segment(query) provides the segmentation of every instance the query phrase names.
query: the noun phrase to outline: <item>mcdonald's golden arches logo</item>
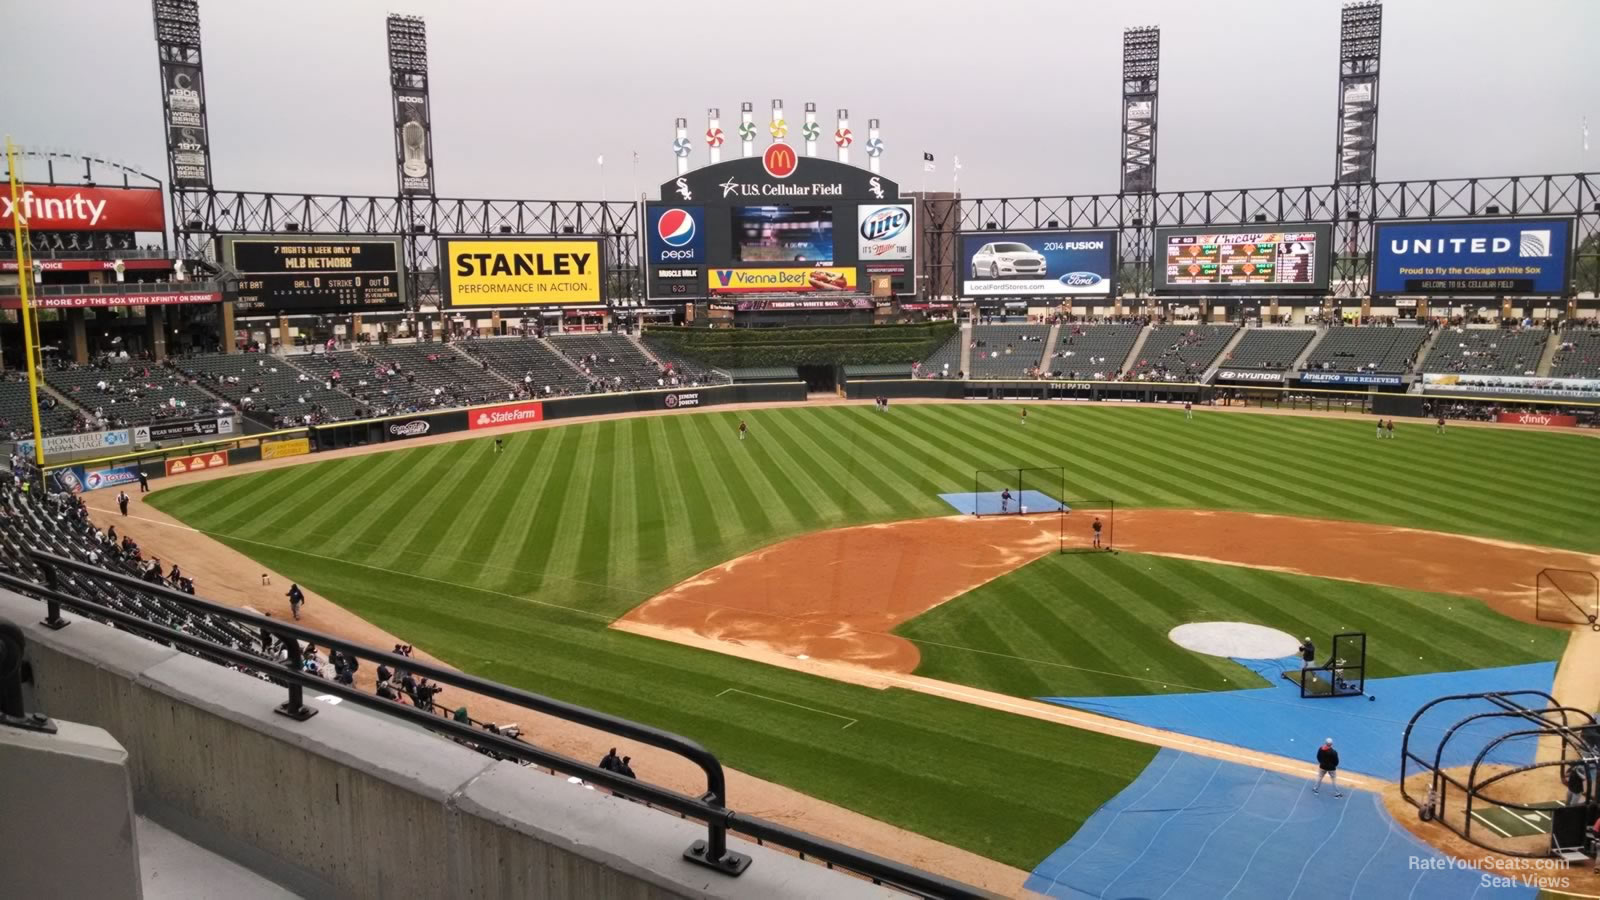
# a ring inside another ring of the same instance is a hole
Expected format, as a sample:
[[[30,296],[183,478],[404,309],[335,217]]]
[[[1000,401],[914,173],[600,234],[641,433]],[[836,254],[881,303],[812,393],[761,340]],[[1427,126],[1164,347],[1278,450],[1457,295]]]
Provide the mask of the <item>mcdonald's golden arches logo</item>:
[[[793,173],[797,167],[798,157],[792,147],[782,142],[775,142],[767,147],[763,154],[763,164],[767,173],[774,178],[782,179],[787,177]]]

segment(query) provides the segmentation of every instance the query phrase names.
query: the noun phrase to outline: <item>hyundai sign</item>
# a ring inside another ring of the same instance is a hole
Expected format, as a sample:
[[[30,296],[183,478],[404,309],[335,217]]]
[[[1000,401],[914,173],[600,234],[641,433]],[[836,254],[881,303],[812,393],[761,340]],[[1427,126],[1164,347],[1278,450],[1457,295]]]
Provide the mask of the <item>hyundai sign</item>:
[[[1111,231],[1075,232],[1060,231],[1023,232],[984,231],[962,235],[963,294],[970,297],[1071,295],[1108,297],[1112,296],[1117,268],[1116,232]]]
[[[648,208],[647,224],[648,264],[655,265],[697,264],[704,262],[704,219],[702,207],[696,206],[653,206]]]
[[[1569,285],[1572,225],[1571,219],[1525,219],[1517,220],[1414,223],[1382,223],[1378,224],[1374,283],[1377,294],[1456,294],[1460,293],[1562,295]]]

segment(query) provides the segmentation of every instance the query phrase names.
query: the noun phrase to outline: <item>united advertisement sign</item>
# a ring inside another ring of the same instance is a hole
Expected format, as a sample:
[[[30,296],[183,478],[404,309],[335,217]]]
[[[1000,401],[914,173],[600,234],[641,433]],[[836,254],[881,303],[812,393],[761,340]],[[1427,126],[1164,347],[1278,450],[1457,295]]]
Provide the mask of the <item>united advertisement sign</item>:
[[[1572,237],[1572,219],[1526,219],[1516,220],[1410,223],[1378,223],[1374,283],[1377,294],[1472,294],[1563,295],[1569,286]]]

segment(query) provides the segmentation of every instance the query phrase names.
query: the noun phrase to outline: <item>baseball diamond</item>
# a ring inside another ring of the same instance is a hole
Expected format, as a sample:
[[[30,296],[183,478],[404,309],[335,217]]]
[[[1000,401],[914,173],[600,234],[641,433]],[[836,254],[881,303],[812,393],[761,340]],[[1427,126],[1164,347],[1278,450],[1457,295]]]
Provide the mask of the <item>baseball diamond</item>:
[[[386,15],[382,42],[370,4],[156,0],[152,4],[13,4],[0,221],[0,830],[0,897],[828,898],[1600,900],[1600,175],[1589,156],[1600,2],[1397,3],[865,4],[441,4]],[[93,66],[61,65],[62,47],[94,47]],[[905,65],[937,45],[963,65]],[[1115,83],[1117,105],[1082,94]]]

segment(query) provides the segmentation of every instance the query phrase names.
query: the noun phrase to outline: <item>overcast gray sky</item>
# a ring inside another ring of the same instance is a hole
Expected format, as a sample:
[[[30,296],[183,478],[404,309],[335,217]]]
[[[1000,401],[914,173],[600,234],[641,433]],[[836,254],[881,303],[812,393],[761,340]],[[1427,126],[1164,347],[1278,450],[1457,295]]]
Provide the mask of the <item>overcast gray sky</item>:
[[[883,119],[884,173],[912,190],[922,185],[922,152],[939,158],[928,187],[949,189],[951,156],[962,158],[961,189],[968,197],[1113,192],[1117,186],[1121,32],[1126,26],[1162,26],[1159,186],[1166,190],[1327,183],[1334,168],[1339,0],[1272,0],[1218,5],[1179,0],[899,0],[760,3],[749,0],[573,0],[555,3],[496,0],[202,0],[201,9],[215,183],[225,189],[391,194],[395,191],[384,26],[389,11],[423,15],[428,29],[438,191],[442,196],[548,199],[595,198],[603,191],[595,156],[605,154],[604,191],[619,200],[634,190],[631,151],[641,154],[636,185],[648,191],[672,174],[672,118],[687,116],[701,166],[705,108],[721,106],[728,132],[742,100],[754,102],[761,125],[772,97],[783,98],[793,124],[807,100],[816,102],[829,132],[835,107],[848,107],[859,140],[870,116]],[[1390,0],[1385,4],[1378,173],[1384,179],[1600,171],[1600,0]],[[21,144],[107,155],[165,177],[158,76],[148,0],[0,0],[9,39],[0,61],[0,127]],[[1582,150],[1580,120],[1587,114],[1593,135],[1589,153]]]

